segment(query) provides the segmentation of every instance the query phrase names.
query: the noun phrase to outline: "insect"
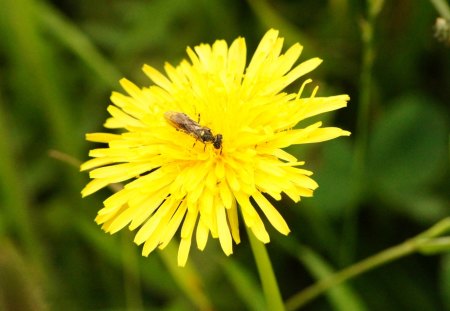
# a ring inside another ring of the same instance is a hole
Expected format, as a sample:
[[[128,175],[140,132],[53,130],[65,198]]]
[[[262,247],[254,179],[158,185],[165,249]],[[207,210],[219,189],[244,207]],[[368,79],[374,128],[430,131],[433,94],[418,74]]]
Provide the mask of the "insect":
[[[193,120],[187,115],[185,113],[170,111],[164,113],[165,120],[174,127],[179,130],[190,135],[198,140],[200,140],[204,143],[206,148],[206,143],[212,143],[215,149],[222,149],[222,134],[213,135],[211,130],[207,127],[202,126],[197,122]]]

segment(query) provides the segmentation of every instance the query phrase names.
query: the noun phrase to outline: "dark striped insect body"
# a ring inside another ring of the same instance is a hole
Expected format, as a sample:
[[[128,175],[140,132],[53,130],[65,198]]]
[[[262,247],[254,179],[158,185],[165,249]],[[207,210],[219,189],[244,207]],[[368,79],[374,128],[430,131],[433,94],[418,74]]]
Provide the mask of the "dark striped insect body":
[[[164,116],[168,123],[174,127],[178,130],[188,134],[195,138],[201,141],[206,145],[206,143],[212,143],[215,149],[222,149],[222,134],[213,135],[212,131],[207,127],[202,126],[197,122],[193,120],[187,115],[185,113],[170,111],[164,112]]]

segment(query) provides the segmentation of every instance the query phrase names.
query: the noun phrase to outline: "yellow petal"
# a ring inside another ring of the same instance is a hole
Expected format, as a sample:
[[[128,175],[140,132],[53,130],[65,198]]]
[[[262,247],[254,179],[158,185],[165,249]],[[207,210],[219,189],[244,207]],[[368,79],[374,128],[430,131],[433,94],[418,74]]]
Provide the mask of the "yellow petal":
[[[164,89],[168,91],[172,91],[172,84],[170,80],[168,79],[157,70],[154,68],[148,65],[144,65],[143,68],[144,73],[157,85]]]
[[[231,254],[232,254],[232,241],[229,227],[228,226],[225,209],[224,207],[219,205],[220,206],[216,206],[217,227],[218,227],[219,232],[218,233],[220,244],[222,248],[222,249],[227,256]]]
[[[170,220],[165,231],[165,232],[160,241],[159,249],[161,249],[165,248],[177,231],[186,213],[187,209],[187,204],[183,201],[173,216]]]
[[[245,223],[252,231],[258,239],[264,243],[268,243],[270,240],[269,236],[266,230],[262,221],[257,213],[254,208],[249,201],[248,198],[240,194],[235,194],[238,202],[241,208]]]
[[[208,240],[209,232],[208,226],[205,224],[201,217],[200,216],[199,222],[197,226],[196,234],[196,238],[197,246],[199,250],[204,250],[204,249],[206,246]]]
[[[253,197],[258,205],[264,213],[271,224],[276,229],[282,234],[287,235],[290,231],[290,230],[285,220],[272,204],[259,192],[255,192],[252,197]]]
[[[187,261],[189,254],[191,243],[191,237],[187,238],[189,239],[181,239],[179,248],[177,262],[178,260],[178,266],[183,267],[184,267]]]

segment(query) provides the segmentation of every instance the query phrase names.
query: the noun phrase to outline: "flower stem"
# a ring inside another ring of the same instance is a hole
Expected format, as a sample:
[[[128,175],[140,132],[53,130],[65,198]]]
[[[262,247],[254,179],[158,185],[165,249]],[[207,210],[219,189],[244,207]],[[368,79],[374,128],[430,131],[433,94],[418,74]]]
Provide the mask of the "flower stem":
[[[213,310],[212,304],[204,290],[204,281],[200,278],[201,274],[196,269],[194,265],[187,265],[181,269],[177,264],[177,254],[179,245],[176,245],[175,241],[173,241],[164,248],[164,251],[158,252],[167,270],[181,290],[192,303],[195,307],[195,310]]]
[[[358,107],[358,113],[356,129],[355,148],[353,166],[353,177],[355,181],[357,196],[353,202],[347,206],[344,217],[343,226],[343,246],[340,251],[339,258],[341,264],[345,264],[353,260],[357,234],[357,206],[366,191],[364,179],[366,178],[366,166],[368,145],[370,118],[370,108],[372,93],[372,70],[375,57],[374,40],[375,22],[377,16],[381,10],[383,4],[383,0],[367,0],[367,18],[360,21],[362,44],[362,67],[360,77],[360,93]]]
[[[416,252],[422,252],[428,245],[432,244],[436,237],[450,231],[450,217],[442,220],[429,229],[413,238],[406,241],[396,246],[387,249],[366,259],[361,261],[322,280],[300,292],[286,301],[286,310],[294,310],[298,309],[314,299],[329,289],[351,278],[397,259],[401,258]]]
[[[283,311],[285,310],[283,302],[272,266],[271,262],[264,244],[255,237],[250,228],[246,227],[250,242],[251,247],[255,260],[261,281],[263,290],[267,305],[267,310],[279,311]]]
[[[122,267],[124,283],[124,289],[126,308],[128,310],[140,311],[144,310],[143,305],[143,301],[141,283],[139,276],[140,272],[138,255],[135,248],[134,244],[130,243],[130,232],[122,232],[121,238],[122,262]]]

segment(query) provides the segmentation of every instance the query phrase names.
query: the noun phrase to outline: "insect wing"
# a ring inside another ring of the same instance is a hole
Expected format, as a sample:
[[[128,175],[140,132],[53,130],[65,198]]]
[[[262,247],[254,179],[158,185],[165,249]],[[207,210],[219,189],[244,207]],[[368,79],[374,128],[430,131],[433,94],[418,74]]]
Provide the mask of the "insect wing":
[[[177,129],[183,131],[187,133],[192,134],[192,132],[195,128],[196,123],[192,120],[186,115],[186,114],[178,112],[168,111],[164,113],[164,116],[168,122],[170,124]]]
[[[222,149],[222,135],[218,133],[215,137],[211,131],[208,127],[204,127],[194,121],[187,115],[180,112],[168,111],[163,114],[168,123],[177,129],[186,133],[205,143],[212,143],[215,149]]]

